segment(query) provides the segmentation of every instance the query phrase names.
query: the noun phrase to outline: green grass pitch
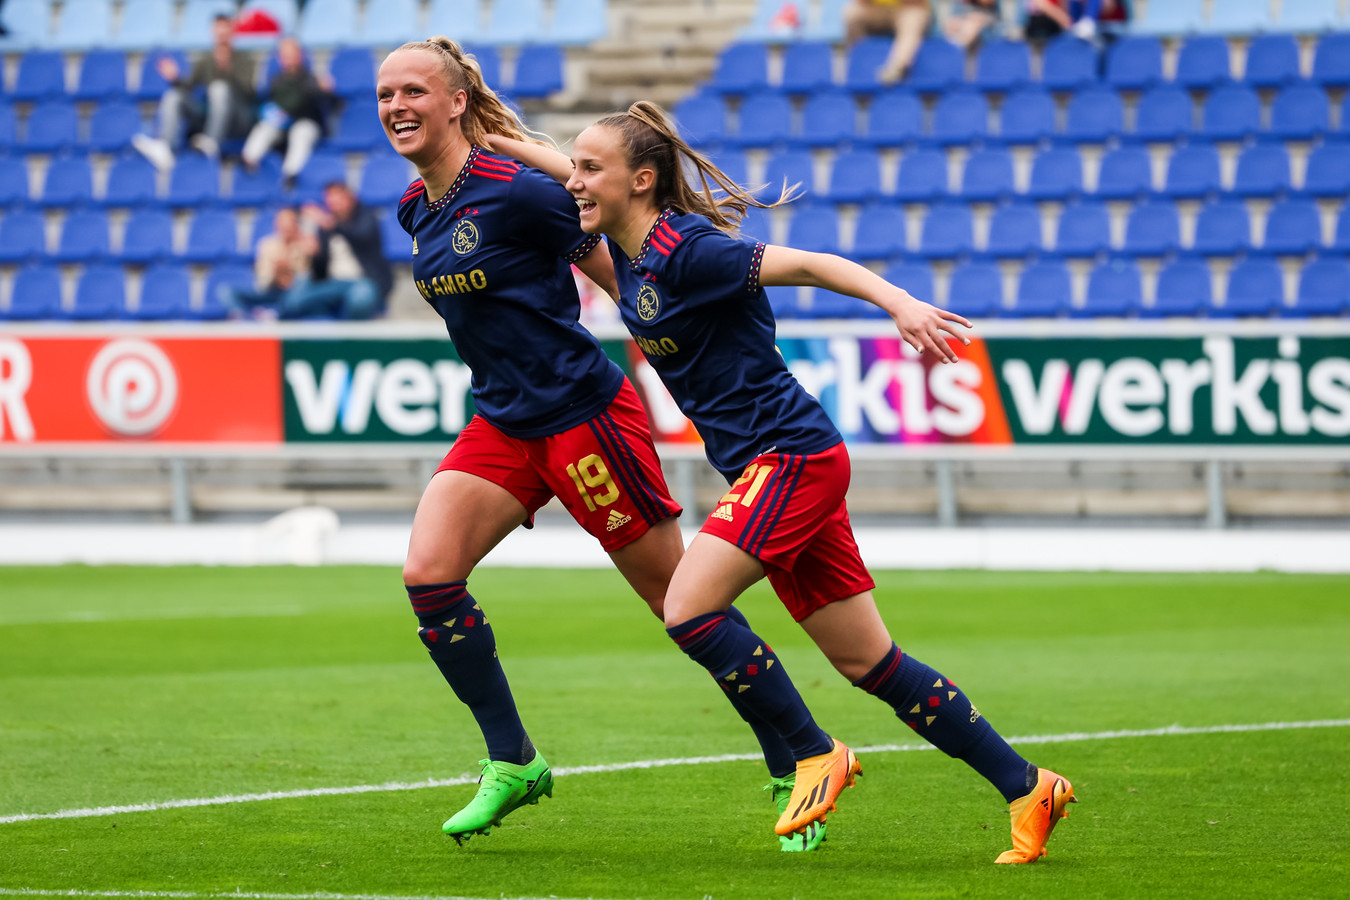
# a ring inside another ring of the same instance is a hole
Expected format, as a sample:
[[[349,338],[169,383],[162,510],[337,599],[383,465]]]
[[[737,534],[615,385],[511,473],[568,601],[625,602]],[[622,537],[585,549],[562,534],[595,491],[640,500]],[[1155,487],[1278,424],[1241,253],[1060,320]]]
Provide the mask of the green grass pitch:
[[[1055,832],[1048,857],[1033,867],[992,866],[1009,839],[1002,799],[965,765],[935,752],[863,751],[864,778],[843,796],[821,852],[779,854],[762,763],[739,760],[559,776],[554,798],[509,816],[502,828],[457,847],[438,826],[474,792],[473,784],[334,794],[56,819],[17,816],[177,800],[475,776],[483,742],[471,720],[423,653],[396,569],[0,568],[0,896],[43,892],[179,892],[193,898],[232,892],[301,896],[763,900],[767,898],[1345,896],[1350,892],[1350,726],[1116,738],[1090,735],[1115,730],[1350,719],[1350,578],[1333,576],[878,572],[878,602],[900,646],[956,680],[1005,736],[1089,735],[1087,739],[1023,743],[1024,755],[1073,779],[1081,801]],[[556,768],[754,752],[753,740],[706,675],[679,653],[614,571],[482,570],[470,584],[495,625],[501,654],[532,738]],[[884,707],[837,677],[762,585],[741,601],[753,625],[777,650],[824,728],[855,746],[913,744],[916,737]]]

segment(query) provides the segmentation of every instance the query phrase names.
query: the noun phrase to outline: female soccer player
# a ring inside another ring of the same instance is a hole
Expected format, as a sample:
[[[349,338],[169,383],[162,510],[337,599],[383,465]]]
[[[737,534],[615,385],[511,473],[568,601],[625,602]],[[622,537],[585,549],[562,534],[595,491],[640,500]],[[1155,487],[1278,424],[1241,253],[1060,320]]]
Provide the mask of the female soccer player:
[[[520,121],[485,84],[476,62],[448,38],[405,44],[385,58],[376,81],[381,122],[395,150],[415,164],[421,177],[412,183],[398,207],[399,222],[413,237],[413,268],[418,290],[441,315],[461,359],[472,369],[476,412],[425,489],[415,515],[403,577],[425,647],[459,699],[470,708],[488,744],[477,796],[442,827],[457,840],[486,832],[505,815],[552,792],[551,771],[526,734],[497,654],[494,635],[479,604],[467,590],[467,577],[487,552],[555,495],[582,526],[597,538],[634,589],[661,618],[666,587],[684,548],[676,521],[680,508],[670,497],[648,432],[646,415],[632,386],[578,322],[579,302],[568,264],[572,262],[615,295],[613,265],[599,238],[580,231],[576,203],[554,179],[483,149],[479,142],[490,132],[528,140]],[[787,782],[794,773],[792,754],[776,730],[753,717],[738,697],[730,698],[761,741],[772,774]],[[786,849],[806,849],[810,835],[783,842]]]
[[[794,379],[774,344],[774,321],[763,286],[808,284],[865,299],[888,311],[906,343],[947,363],[958,358],[947,342],[967,320],[922,302],[863,267],[838,257],[742,240],[733,233],[746,207],[781,205],[757,200],[681,140],[657,105],[639,101],[625,113],[603,118],[576,138],[571,161],[546,148],[492,139],[493,146],[554,174],[576,198],[583,230],[607,235],[619,282],[623,320],[670,392],[704,438],[709,461],[732,483],[679,562],[665,596],[665,624],[680,647],[782,734],[798,759],[795,785],[775,831],[786,835],[823,816],[858,769],[853,753],[818,730],[769,649],[751,630],[725,614],[739,594],[765,575],[790,612],[843,676],[890,705],[904,722],[944,752],[967,762],[997,788],[1010,805],[1013,848],[998,856],[997,863],[1034,863],[1074,793],[1067,779],[1027,762],[1007,744],[962,692],[943,675],[899,650],[880,617],[871,592],[874,584],[858,554],[844,502],[851,469],[843,440],[817,401]],[[698,172],[699,191],[686,180],[685,171]]]

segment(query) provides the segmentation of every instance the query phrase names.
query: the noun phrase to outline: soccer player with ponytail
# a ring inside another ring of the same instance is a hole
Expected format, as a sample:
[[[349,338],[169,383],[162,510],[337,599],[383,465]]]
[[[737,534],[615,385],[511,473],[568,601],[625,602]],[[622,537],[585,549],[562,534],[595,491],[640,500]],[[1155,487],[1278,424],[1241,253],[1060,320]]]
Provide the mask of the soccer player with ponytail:
[[[1074,797],[1069,780],[1029,763],[1013,750],[954,683],[898,648],[887,631],[872,596],[873,582],[859,555],[845,504],[851,464],[841,436],[817,401],[795,380],[774,343],[774,319],[763,287],[806,284],[861,298],[887,311],[906,343],[946,364],[958,358],[948,343],[968,321],[922,302],[862,266],[829,254],[811,253],[739,238],[735,229],[749,205],[768,209],[791,199],[787,187],[774,203],[757,200],[684,142],[657,105],[640,101],[624,113],[605,117],[577,136],[571,160],[544,147],[490,137],[493,147],[538,167],[563,182],[577,202],[584,231],[607,236],[619,284],[621,317],[668,389],[704,439],[708,459],[731,484],[677,566],[665,596],[665,625],[677,644],[786,739],[796,759],[795,785],[775,829],[781,836],[821,820],[859,768],[850,750],[818,728],[768,648],[746,625],[727,614],[738,595],[766,575],[784,605],[841,674],[888,705],[916,733],[986,777],[1010,805],[1013,848],[998,856],[999,863],[1030,863],[1042,856],[1051,831]]]

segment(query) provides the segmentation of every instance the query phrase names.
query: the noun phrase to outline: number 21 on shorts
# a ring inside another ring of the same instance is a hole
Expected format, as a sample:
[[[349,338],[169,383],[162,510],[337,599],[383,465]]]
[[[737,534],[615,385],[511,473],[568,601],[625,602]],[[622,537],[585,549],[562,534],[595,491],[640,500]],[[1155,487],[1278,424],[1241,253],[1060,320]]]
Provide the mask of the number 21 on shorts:
[[[743,506],[748,507],[752,506],[759,494],[764,484],[776,466],[772,463],[751,463],[718,502],[721,503],[733,503],[739,501]],[[748,483],[749,486],[742,491],[742,487]]]
[[[597,454],[589,454],[574,464],[570,464],[565,468],[590,512],[594,512],[599,507],[609,506],[619,498],[620,491],[604,463],[603,459]],[[593,494],[590,489],[603,488]]]

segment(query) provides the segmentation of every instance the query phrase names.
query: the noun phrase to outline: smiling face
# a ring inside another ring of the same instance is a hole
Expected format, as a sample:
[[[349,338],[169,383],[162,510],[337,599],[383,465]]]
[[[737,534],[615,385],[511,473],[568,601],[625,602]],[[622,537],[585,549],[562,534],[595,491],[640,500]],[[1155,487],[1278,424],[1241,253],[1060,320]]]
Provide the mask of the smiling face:
[[[588,233],[602,233],[616,237],[623,243],[627,232],[641,219],[653,209],[652,189],[654,174],[650,168],[631,169],[627,160],[621,135],[616,129],[601,125],[595,125],[583,131],[575,140],[572,157],[574,168],[566,186],[579,204],[581,228]]]
[[[435,54],[421,50],[399,50],[387,57],[380,67],[377,83],[380,119],[387,137],[396,151],[422,169],[428,168],[437,159],[446,153],[455,138],[461,136],[459,121],[465,109],[467,96],[464,90],[451,91],[442,62]]]

